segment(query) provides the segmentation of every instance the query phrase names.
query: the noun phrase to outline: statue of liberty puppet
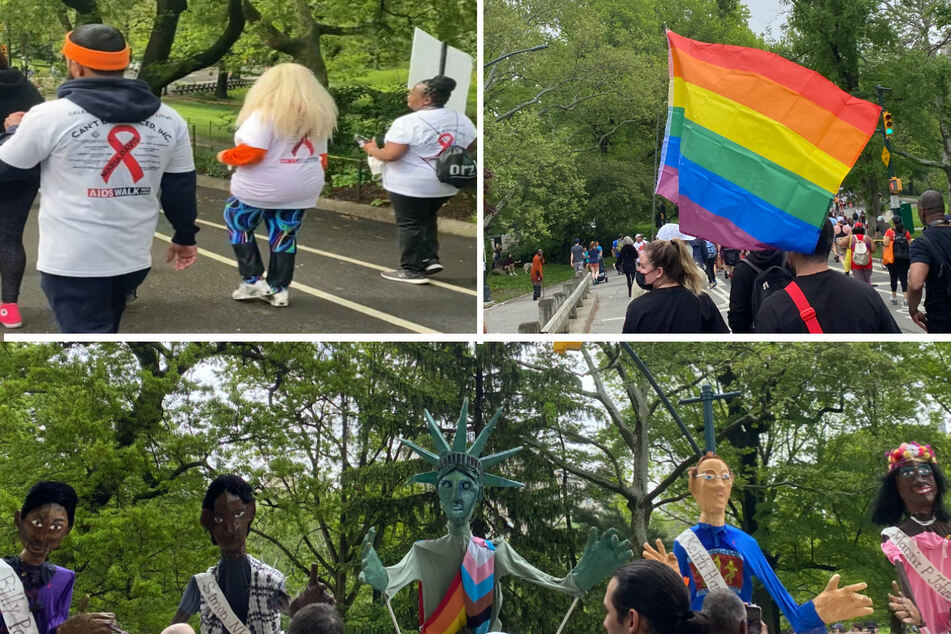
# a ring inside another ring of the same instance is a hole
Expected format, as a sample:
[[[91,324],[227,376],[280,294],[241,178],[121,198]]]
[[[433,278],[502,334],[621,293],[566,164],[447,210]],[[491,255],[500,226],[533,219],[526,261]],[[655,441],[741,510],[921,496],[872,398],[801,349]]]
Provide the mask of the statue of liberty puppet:
[[[463,403],[452,445],[443,436],[429,412],[425,412],[428,428],[438,452],[434,453],[404,439],[400,441],[421,456],[434,470],[414,476],[411,481],[436,485],[441,507],[448,518],[448,534],[437,539],[416,542],[400,562],[393,566],[384,567],[372,545],[376,530],[371,529],[364,541],[361,579],[383,594],[386,601],[402,588],[415,580],[420,582],[420,631],[424,634],[454,634],[463,630],[480,634],[500,629],[499,614],[502,603],[499,580],[502,576],[511,575],[553,590],[570,594],[575,597],[572,609],[582,595],[632,557],[628,542],[620,540],[615,530],[609,529],[599,538],[593,528],[581,559],[575,569],[561,579],[549,575],[532,566],[504,541],[492,541],[473,536],[469,522],[485,487],[519,487],[524,485],[485,471],[519,451],[520,447],[481,457],[481,453],[500,415],[496,413],[468,449],[466,432],[468,400]]]

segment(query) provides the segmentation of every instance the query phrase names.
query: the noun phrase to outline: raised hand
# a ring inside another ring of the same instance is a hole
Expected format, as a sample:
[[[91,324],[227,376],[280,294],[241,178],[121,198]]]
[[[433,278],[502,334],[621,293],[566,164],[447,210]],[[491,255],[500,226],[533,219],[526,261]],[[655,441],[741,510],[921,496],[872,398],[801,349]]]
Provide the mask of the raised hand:
[[[360,581],[368,584],[376,590],[380,592],[384,592],[388,584],[388,574],[373,546],[375,535],[375,528],[370,528],[362,543],[363,549],[363,556],[361,570],[359,577]]]
[[[335,598],[328,590],[327,586],[319,578],[318,565],[313,563],[310,570],[308,585],[290,604],[289,611],[289,616],[293,617],[296,612],[307,605],[314,603],[326,603],[331,605],[335,605]]]
[[[633,553],[627,540],[621,541],[615,529],[611,528],[606,531],[598,538],[596,528],[592,527],[589,532],[589,536],[581,560],[572,572],[576,583],[582,591],[586,591],[595,585],[604,578],[614,573],[617,568],[628,561],[633,557]]]
[[[889,593],[889,607],[898,619],[904,623],[920,626],[924,626],[920,612],[911,599],[904,596],[896,582],[892,580],[892,586],[894,594]]]
[[[673,552],[667,553],[663,543],[661,539],[656,539],[656,549],[652,548],[646,541],[643,545],[642,556],[645,559],[652,559],[666,564],[679,574],[679,568],[676,556]]]
[[[819,617],[826,623],[850,620],[862,616],[873,614],[872,601],[868,596],[857,593],[867,587],[867,583],[859,583],[839,588],[838,584],[841,577],[836,573],[830,579],[825,589],[812,601]]]

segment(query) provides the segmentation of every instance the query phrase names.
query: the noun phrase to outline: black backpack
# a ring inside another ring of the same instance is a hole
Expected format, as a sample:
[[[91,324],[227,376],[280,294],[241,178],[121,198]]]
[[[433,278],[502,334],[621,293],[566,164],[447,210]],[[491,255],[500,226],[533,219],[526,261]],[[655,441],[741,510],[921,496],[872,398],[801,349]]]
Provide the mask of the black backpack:
[[[893,255],[894,259],[901,259],[908,260],[910,257],[910,248],[904,229],[901,233],[896,232],[893,242]]]
[[[448,147],[444,148],[437,156],[428,159],[423,156],[425,162],[434,161],[435,165],[429,164],[434,170],[439,181],[458,188],[475,187],[477,180],[477,165],[473,156],[463,147],[454,143]],[[421,120],[439,135],[439,131],[425,120]]]
[[[752,314],[755,318],[763,302],[770,296],[784,289],[794,279],[794,275],[785,267],[786,259],[785,254],[781,266],[771,266],[763,270],[745,258],[741,263],[745,263],[758,272],[752,287],[752,299],[751,304]]]

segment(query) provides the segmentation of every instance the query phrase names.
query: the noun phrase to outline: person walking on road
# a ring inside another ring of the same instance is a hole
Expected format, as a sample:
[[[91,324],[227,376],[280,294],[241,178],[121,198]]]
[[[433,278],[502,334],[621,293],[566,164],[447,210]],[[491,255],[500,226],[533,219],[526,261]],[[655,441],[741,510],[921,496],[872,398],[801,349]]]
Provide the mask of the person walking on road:
[[[573,245],[570,249],[570,256],[569,263],[573,268],[576,273],[584,270],[585,262],[585,249],[580,243],[580,239],[575,237]]]
[[[70,79],[58,87],[58,99],[34,106],[28,113],[8,115],[5,128],[15,131],[0,148],[0,181],[29,179],[33,166],[40,165],[42,194],[39,215],[39,243],[37,267],[41,274],[41,284],[62,333],[116,333],[129,295],[144,281],[151,267],[151,250],[161,205],[174,230],[167,258],[176,272],[188,268],[196,261],[196,175],[186,122],[171,108],[161,103],[144,81],[123,78],[131,52],[119,30],[104,24],[85,24],[67,34],[63,47]]]
[[[299,64],[285,63],[271,67],[260,76],[248,92],[236,122],[235,147],[219,152],[217,160],[237,169],[231,181],[231,195],[225,204],[224,217],[242,281],[232,295],[235,300],[261,299],[277,307],[288,306],[288,290],[293,278],[298,232],[305,210],[314,206],[325,183],[328,141],[336,127],[337,109],[334,100],[309,69]],[[267,280],[263,280],[264,268],[253,231],[263,220],[267,228],[270,251]]]
[[[591,241],[589,245],[588,252],[589,261],[588,265],[592,278],[592,284],[597,284],[598,277],[600,272],[601,262],[601,250],[596,241]]]
[[[897,290],[899,282],[903,293],[903,306],[908,307],[908,297],[907,290],[910,261],[910,245],[912,241],[910,233],[904,228],[901,217],[897,214],[892,217],[893,227],[888,228],[883,237],[883,245],[884,249],[883,262],[889,272],[891,292],[891,304],[898,305]]]
[[[930,333],[951,333],[951,225],[945,215],[945,208],[942,195],[934,190],[928,190],[921,195],[918,202],[918,215],[926,230],[910,247],[910,264],[908,280],[908,293],[909,313],[915,323]],[[925,301],[926,314],[918,311],[923,289],[927,290]]]
[[[705,276],[695,264],[687,244],[681,239],[656,240],[647,244],[640,252],[638,270],[643,275],[644,283],[652,290],[629,302],[622,333],[729,333],[728,329],[715,303],[705,291],[706,285]]]
[[[838,245],[847,249],[851,252],[851,271],[857,280],[871,286],[871,277],[873,266],[872,254],[876,251],[876,245],[866,233],[864,223],[856,222],[850,235],[839,238]]]
[[[632,289],[636,274],[638,252],[634,245],[634,241],[628,236],[621,239],[621,246],[618,252],[618,262],[620,270],[625,274],[628,288],[628,297],[632,297]]]
[[[26,265],[26,255],[23,243],[23,234],[27,218],[39,187],[39,169],[34,168],[30,176],[22,181],[11,182],[4,186],[4,195],[0,200],[0,280],[2,284],[0,291],[0,325],[9,328],[17,328],[23,324],[18,305],[19,292]],[[44,101],[38,90],[19,70],[8,68],[8,62],[0,51],[0,124],[12,113],[25,111]]]
[[[477,134],[475,126],[466,115],[444,108],[457,84],[451,77],[437,76],[416,84],[408,94],[407,104],[414,112],[396,119],[386,134],[384,148],[379,148],[374,140],[369,140],[361,146],[368,155],[384,161],[383,184],[392,202],[399,231],[399,245],[401,252],[400,270],[381,272],[384,279],[415,284],[428,284],[427,276],[441,272],[443,267],[438,258],[437,213],[444,203],[459,191],[455,186],[442,182],[437,178],[434,160],[453,145],[473,149]]]
[[[530,276],[533,287],[533,301],[536,301],[540,299],[542,292],[543,270],[543,266],[545,262],[542,249],[538,249],[533,259],[531,269]]]

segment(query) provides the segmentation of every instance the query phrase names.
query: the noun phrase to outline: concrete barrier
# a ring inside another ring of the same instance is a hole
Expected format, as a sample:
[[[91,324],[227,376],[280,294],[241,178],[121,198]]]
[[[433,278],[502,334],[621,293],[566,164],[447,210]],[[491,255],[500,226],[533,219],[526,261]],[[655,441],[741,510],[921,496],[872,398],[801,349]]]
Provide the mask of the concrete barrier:
[[[577,315],[577,308],[590,290],[591,280],[590,276],[586,275],[582,277],[576,277],[569,281],[566,286],[574,284],[574,288],[570,293],[565,300],[555,311],[548,320],[543,321],[541,313],[540,314],[540,322],[544,324],[541,328],[541,333],[563,333],[567,332],[568,322],[573,311]]]

